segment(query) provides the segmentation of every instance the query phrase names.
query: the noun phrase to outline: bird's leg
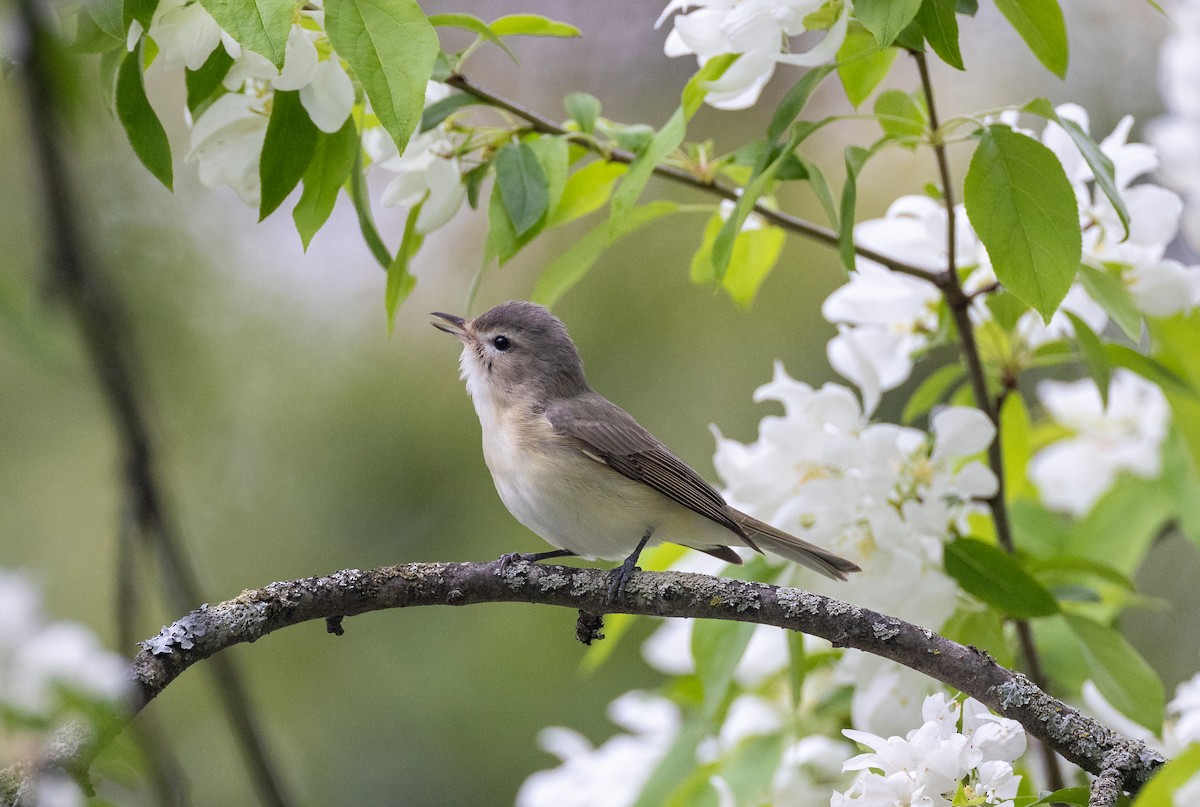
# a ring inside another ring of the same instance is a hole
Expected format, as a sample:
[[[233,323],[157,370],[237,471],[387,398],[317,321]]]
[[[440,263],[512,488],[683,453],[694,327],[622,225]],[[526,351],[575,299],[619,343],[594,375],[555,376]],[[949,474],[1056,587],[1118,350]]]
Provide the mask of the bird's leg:
[[[605,601],[610,604],[614,602],[623,594],[629,579],[637,568],[636,564],[641,552],[645,547],[653,532],[653,528],[647,530],[633,551],[618,568],[613,570],[611,583]]]
[[[502,575],[512,563],[519,561],[534,563],[544,560],[561,557],[575,556],[574,552],[563,549],[554,550],[537,553],[508,553],[500,557],[499,562],[499,571]]]

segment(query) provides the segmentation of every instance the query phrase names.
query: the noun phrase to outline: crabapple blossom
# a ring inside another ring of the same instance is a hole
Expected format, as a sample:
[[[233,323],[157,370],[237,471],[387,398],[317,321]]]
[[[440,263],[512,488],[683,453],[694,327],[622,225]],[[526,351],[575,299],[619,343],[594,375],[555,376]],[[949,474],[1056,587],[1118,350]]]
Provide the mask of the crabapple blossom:
[[[1038,395],[1050,418],[1072,431],[1072,435],[1053,443],[1036,454],[1030,462],[1028,474],[1048,506],[1078,516],[1085,515],[1125,470],[1145,478],[1156,478],[1161,468],[1160,448],[1167,432],[1169,409],[1164,395],[1156,385],[1124,369],[1118,369],[1112,375],[1106,407],[1092,379],[1071,382],[1043,381],[1038,387]]]
[[[824,318],[838,326],[838,335],[828,343],[827,352],[832,367],[862,390],[867,411],[873,411],[882,392],[899,387],[911,374],[914,356],[924,349],[937,329],[941,293],[932,283],[892,271],[869,259],[859,258],[847,284],[834,291],[821,306]],[[945,207],[927,196],[906,196],[894,201],[883,218],[864,221],[855,226],[855,242],[932,272],[943,271],[948,265]],[[982,249],[960,205],[956,217],[956,265],[964,268],[980,263]]]
[[[678,733],[681,722],[680,709],[667,699],[638,691],[623,694],[609,705],[609,714],[612,721],[631,733],[617,735],[597,747],[575,731],[560,727],[544,729],[539,737],[542,747],[562,761],[558,767],[534,773],[524,782],[517,795],[516,807],[622,807],[633,803],[645,782]]]
[[[257,207],[261,191],[259,160],[265,137],[269,117],[259,98],[242,93],[228,93],[215,100],[196,120],[190,135],[191,148],[186,160],[199,162],[199,178],[206,187],[213,188],[228,184],[248,206]]]
[[[844,730],[844,736],[872,750],[845,761],[844,770],[861,772],[848,790],[832,794],[831,807],[890,807],[897,804],[949,807],[960,788],[971,804],[978,797],[983,803],[1012,807],[1021,778],[1013,772],[1012,764],[1026,749],[1024,730],[1018,722],[991,715],[983,704],[969,697],[961,706],[939,692],[926,698],[922,707],[923,724],[902,737],[894,735],[886,738],[864,731]]]
[[[783,45],[788,37],[798,36],[806,31],[805,18],[827,6],[826,0],[671,0],[658,19],[656,28],[678,11],[664,45],[664,52],[671,57],[695,55],[701,66],[714,57],[726,54],[741,54],[720,78],[710,83],[705,101],[716,108],[730,110],[747,108],[757,102],[760,93],[773,74],[777,64],[813,66],[831,61],[844,41],[849,20],[850,2],[841,3],[838,16],[820,42],[806,53],[785,52]]]
[[[402,155],[398,153],[394,143],[382,128],[376,127],[364,131],[364,147],[374,164],[381,169],[396,174],[382,192],[381,203],[386,207],[409,207],[422,204],[416,223],[417,232],[426,234],[446,224],[460,208],[467,194],[462,182],[462,168],[457,154],[461,139],[444,124],[412,137]],[[450,91],[447,85],[430,81],[427,86],[425,102],[427,106],[447,96]]]

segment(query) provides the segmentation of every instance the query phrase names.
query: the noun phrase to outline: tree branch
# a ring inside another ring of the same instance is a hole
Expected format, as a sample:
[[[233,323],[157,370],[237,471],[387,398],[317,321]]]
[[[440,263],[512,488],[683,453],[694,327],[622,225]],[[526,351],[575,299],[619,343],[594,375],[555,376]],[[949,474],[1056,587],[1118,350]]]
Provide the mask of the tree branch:
[[[1010,555],[1016,551],[1008,515],[1005,489],[1003,456],[1000,435],[999,404],[992,400],[988,391],[986,375],[969,313],[971,298],[964,293],[958,275],[956,248],[956,204],[947,151],[941,133],[932,83],[924,51],[911,51],[917,65],[928,114],[931,138],[942,186],[942,192],[947,219],[947,267],[940,287],[953,316],[970,377],[977,406],[990,418],[997,432],[987,449],[989,465],[997,481],[997,491],[988,501],[999,543]],[[1031,679],[1041,689],[1046,689],[1048,682],[1042,667],[1029,623],[1024,620],[1016,620],[1016,633]],[[1041,748],[1048,785],[1052,791],[1064,788],[1062,772],[1053,750],[1043,744]]]
[[[527,122],[534,131],[552,135],[572,134],[558,123],[536,112],[495,94],[474,83],[462,75],[456,74],[447,79],[445,83],[484,101],[489,105],[505,111]],[[755,204],[753,212],[783,229],[835,247],[839,244],[838,234],[833,230],[768,207],[760,202]],[[700,178],[676,166],[657,164],[652,171],[656,175],[727,200],[736,201],[739,197],[736,190]],[[936,284],[940,284],[940,275],[863,246],[855,245],[856,254],[880,264],[895,272],[912,276]],[[588,147],[608,161],[631,164],[638,156],[632,152],[618,148],[606,148],[592,141],[578,140],[579,144]]]
[[[854,648],[896,661],[973,696],[1003,716],[1018,720],[1032,734],[1073,762],[1133,793],[1165,762],[1160,754],[1111,730],[1042,691],[1021,674],[1002,667],[983,651],[956,643],[923,628],[833,599],[795,589],[684,572],[635,572],[623,600],[611,606],[606,601],[610,577],[604,570],[513,562],[504,568],[498,563],[411,564],[367,570],[343,570],[327,576],[275,583],[214,606],[203,605],[143,644],[128,670],[135,690],[128,707],[131,718],[190,666],[234,645],[253,641],[282,628],[311,620],[324,620],[391,608],[509,602],[554,605],[595,614],[608,612],[667,617],[711,618],[772,625],[825,638],[838,647]],[[63,743],[53,763],[70,769],[86,763],[110,737]]]

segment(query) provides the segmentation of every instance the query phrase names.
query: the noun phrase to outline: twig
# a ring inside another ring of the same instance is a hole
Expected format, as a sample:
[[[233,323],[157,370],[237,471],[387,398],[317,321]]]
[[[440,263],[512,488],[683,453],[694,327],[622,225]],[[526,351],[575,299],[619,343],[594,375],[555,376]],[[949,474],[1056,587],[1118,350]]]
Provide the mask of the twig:
[[[490,563],[418,563],[367,570],[343,570],[327,576],[275,583],[214,606],[202,606],[146,642],[128,670],[135,690],[128,702],[132,717],[190,666],[234,645],[253,641],[282,628],[304,622],[392,608],[510,602],[552,605],[592,613],[625,613],[664,617],[708,618],[772,625],[825,638],[838,647],[854,648],[896,661],[969,694],[1002,715],[1019,721],[1027,731],[1093,774],[1114,769],[1108,776],[1133,793],[1165,762],[1160,754],[1111,730],[1044,692],[1023,675],[1000,666],[985,652],[949,640],[918,626],[834,599],[798,590],[765,584],[682,572],[636,572],[630,580],[625,597],[611,606],[606,601],[610,578],[606,570],[510,562],[502,571],[499,561]],[[64,742],[55,763],[63,767],[84,765],[109,737]],[[11,770],[0,776],[0,781],[12,781]]]
[[[1116,807],[1123,792],[1122,785],[1122,772],[1115,764],[1103,768],[1099,775],[1092,781],[1089,798],[1088,807]]]
[[[955,322],[971,381],[977,405],[995,425],[996,433],[988,448],[989,465],[997,481],[997,492],[988,501],[1000,545],[1010,554],[1015,552],[1006,501],[1003,458],[1000,434],[999,404],[993,401],[988,391],[986,374],[969,313],[971,298],[964,294],[958,275],[956,252],[956,215],[954,190],[946,147],[942,139],[932,83],[925,54],[914,50],[912,54],[917,65],[928,114],[932,143],[940,177],[947,219],[947,266],[940,285]],[[1039,688],[1046,689],[1047,683],[1028,621],[1016,620],[1016,631],[1030,677]],[[1041,749],[1049,787],[1057,791],[1065,785],[1055,752],[1043,743]]]
[[[91,267],[63,153],[64,135],[56,106],[51,57],[47,50],[54,46],[34,0],[18,0],[26,41],[25,66],[27,115],[31,131],[30,145],[40,170],[51,247],[50,270],[54,288],[75,315],[94,372],[116,427],[123,456],[126,517],[121,527],[118,590],[119,633],[127,634],[134,609],[133,568],[134,532],[158,550],[166,568],[171,598],[177,608],[186,608],[203,599],[197,577],[170,518],[154,471],[152,440],[137,390],[134,353],[122,329],[126,318],[115,295]],[[228,658],[213,666],[222,702],[262,800],[273,807],[287,807],[293,800],[284,797],[282,781],[268,760],[263,733],[242,681]]]
[[[562,125],[536,112],[498,95],[474,83],[462,75],[453,75],[444,82],[484,101],[491,106],[501,109],[527,122],[534,131],[554,135],[564,135],[570,133]],[[758,203],[753,208],[754,214],[786,230],[835,247],[839,244],[838,234],[830,229]],[[688,172],[675,166],[659,164],[652,171],[657,175],[727,200],[735,201],[739,198],[736,190],[699,178]],[[880,264],[893,271],[915,277],[935,284],[939,282],[939,274],[905,262],[863,246],[855,245],[856,254]],[[579,141],[580,145],[588,147],[607,160],[627,164],[633,162],[637,156],[632,152],[618,148],[606,148],[592,141]]]

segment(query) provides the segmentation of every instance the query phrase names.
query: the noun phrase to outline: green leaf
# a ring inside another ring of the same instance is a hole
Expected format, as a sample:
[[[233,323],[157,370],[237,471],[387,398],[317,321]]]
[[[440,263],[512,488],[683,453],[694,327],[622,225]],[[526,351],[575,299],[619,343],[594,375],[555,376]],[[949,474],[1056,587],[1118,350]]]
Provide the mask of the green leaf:
[[[732,300],[744,309],[750,309],[760,287],[777,263],[785,241],[785,233],[781,228],[769,226],[745,231],[739,234],[734,242],[730,261],[721,284]]]
[[[807,180],[827,216],[830,223],[834,228],[838,228],[838,213],[828,184],[818,166],[804,158],[796,155],[807,174]]]
[[[439,52],[437,35],[414,0],[327,0],[325,7],[326,31],[333,47],[348,63],[362,85],[377,117],[401,153],[419,122],[423,111],[426,87]]]
[[[117,113],[136,155],[151,174],[170,190],[173,182],[173,169],[169,142],[164,129],[147,98],[144,85],[143,58],[146,39],[143,37],[133,52],[125,58],[118,71],[115,100]]]
[[[360,228],[367,246],[381,267],[387,270],[392,263],[392,256],[379,234],[374,223],[363,165],[363,152],[361,145],[355,151],[355,163],[350,178],[351,199],[354,205]]]
[[[619,229],[614,232],[609,222],[602,222],[558,257],[544,270],[535,287],[532,297],[534,301],[551,306],[565,293],[583,278],[607,248],[617,240],[639,229],[664,216],[679,212],[693,212],[696,208],[685,208],[673,202],[659,200],[635,208],[625,216]]]
[[[1080,267],[1079,279],[1088,295],[1100,305],[1127,337],[1136,342],[1141,338],[1142,316],[1136,308],[1128,289],[1117,275],[1109,271],[1103,271],[1085,264]]]
[[[1115,170],[1112,162],[1090,135],[1081,128],[1075,121],[1060,117],[1050,101],[1044,98],[1040,98],[1026,105],[1024,109],[1056,123],[1066,132],[1078,149],[1092,171],[1097,185],[1112,204],[1124,229],[1123,241],[1129,237],[1129,212],[1116,185]]]
[[[187,105],[190,113],[196,115],[201,106],[216,96],[225,92],[222,82],[234,61],[223,47],[217,47],[197,71],[186,70]]]
[[[653,173],[655,167],[681,144],[685,136],[687,123],[697,110],[707,93],[707,85],[721,76],[737,57],[728,55],[711,58],[687,83],[681,95],[681,105],[659,131],[655,133],[646,147],[641,151],[630,165],[628,171],[612,197],[610,221],[610,226],[616,232],[624,226],[622,221],[632,210]]]
[[[491,29],[497,36],[512,36],[517,35],[541,37],[574,38],[582,36],[579,29],[567,23],[552,20],[546,17],[534,14],[514,14],[499,18],[490,24]]]
[[[158,6],[157,0],[125,0],[123,6],[124,30],[128,31],[131,22],[135,20],[140,23],[144,31],[148,31],[151,25],[153,16]],[[224,50],[222,47],[217,49]]]
[[[1068,42],[1065,24],[1061,9],[1057,0],[996,0],[996,5],[1042,64],[1061,79],[1065,77],[1068,64]]]
[[[1165,702],[1162,682],[1145,660],[1119,632],[1079,615],[1066,613],[1066,621],[1077,640],[1091,678],[1107,701],[1123,714],[1156,734],[1161,732]]]
[[[837,72],[847,99],[856,109],[874,90],[887,75],[899,50],[891,47],[881,47],[870,32],[856,26],[851,26],[837,56]]]
[[[283,68],[286,46],[298,4],[295,0],[199,0],[202,6],[224,30],[243,46],[266,57],[277,68]]]
[[[572,173],[566,181],[559,203],[549,214],[546,226],[552,227],[564,224],[596,211],[608,201],[615,183],[627,170],[626,164],[597,161],[588,164]]]
[[[957,0],[923,0],[916,16],[916,21],[926,39],[935,53],[946,63],[959,70],[965,70],[959,44],[959,32],[956,15]]]
[[[1032,495],[1033,490],[1027,476],[1027,469],[1032,453],[1030,436],[1032,428],[1029,412],[1023,398],[1019,392],[1013,392],[1006,396],[1001,407],[999,435],[1004,462],[1005,489],[1007,498],[1011,500],[1027,494]]]
[[[1111,365],[1127,369],[1158,385],[1168,392],[1176,392],[1193,398],[1197,397],[1196,388],[1186,379],[1155,359],[1144,355],[1134,349],[1122,344],[1110,343],[1103,346],[1108,361]]]
[[[359,148],[359,136],[352,117],[347,119],[339,131],[332,134],[319,132],[312,159],[303,176],[303,192],[292,214],[305,251],[313,237],[326,222],[334,209],[339,191],[345,184],[354,168]]]
[[[910,397],[904,408],[901,419],[904,424],[910,424],[927,413],[946,396],[949,390],[965,377],[966,369],[962,363],[952,363],[939,368],[924,379]]]
[[[418,233],[416,225],[424,200],[411,208],[406,219],[405,228],[401,243],[394,258],[387,267],[387,279],[385,293],[385,305],[389,337],[393,331],[396,311],[400,303],[407,298],[415,286],[416,278],[411,274],[410,267],[411,260],[422,244],[424,236]]]
[[[565,188],[570,164],[570,151],[567,139],[559,136],[541,135],[528,137],[526,141],[536,157],[546,180],[547,197],[545,222],[560,204]]]
[[[875,103],[873,111],[885,135],[891,138],[912,143],[924,137],[928,129],[928,117],[922,105],[918,103],[914,96],[899,90],[889,90],[880,94]]]
[[[496,34],[490,26],[474,15],[462,13],[446,13],[448,14],[429,15],[428,22],[435,27],[454,27],[464,29],[477,34],[483,39],[500,47],[514,62],[518,61],[516,56],[503,40]]]
[[[857,194],[857,176],[873,152],[856,146],[850,146],[845,149],[846,180],[843,186],[838,221],[838,251],[843,264],[847,270],[853,270],[855,263],[855,253],[853,235]]]
[[[463,93],[455,93],[430,105],[423,110],[418,130],[420,134],[436,127],[454,112],[464,107],[474,105],[484,105],[485,102],[471,95]]]
[[[768,127],[767,134],[768,141],[777,141],[790,125],[799,117],[811,95],[823,80],[834,68],[829,65],[823,65],[810,70],[787,92],[776,110]]]
[[[1147,320],[1154,355],[1162,367],[1186,385],[1182,388],[1176,385],[1166,386],[1160,382],[1171,406],[1175,423],[1185,441],[1194,464],[1200,468],[1200,402],[1195,391],[1200,385],[1200,356],[1194,346],[1200,343],[1200,314],[1194,312],[1188,315],[1178,315],[1168,318],[1152,318]]]
[[[1108,394],[1111,372],[1104,346],[1098,337],[1085,322],[1072,312],[1065,311],[1074,329],[1076,345],[1085,366],[1096,385],[1105,408],[1108,403]]]
[[[962,589],[1002,613],[1020,619],[1048,616],[1058,612],[1058,605],[1049,591],[1023,569],[1011,555],[992,545],[973,538],[960,538],[946,545],[944,551],[945,572],[957,581]]]
[[[891,45],[901,31],[913,21],[921,5],[921,0],[857,0],[854,7],[855,16],[863,26],[873,34],[879,45],[884,46]]]
[[[506,144],[498,151],[494,162],[497,183],[505,211],[513,225],[515,233],[518,237],[530,230],[546,212],[548,201],[548,189],[546,176],[532,148],[524,142]]]
[[[299,91],[275,91],[260,161],[259,172],[262,188],[259,211],[260,222],[275,210],[293,190],[304,175],[314,155],[319,131],[301,104]]]
[[[713,717],[724,702],[733,682],[733,675],[755,630],[755,624],[723,620],[695,620],[693,624],[692,641],[692,654],[695,660],[696,671],[703,688],[702,713],[708,717]]]
[[[713,244],[724,229],[720,214],[714,214],[709,220],[701,244],[694,254],[691,262],[690,273],[693,282],[702,285],[718,283],[739,306],[749,309],[759,289],[777,262],[785,240],[785,233],[778,227],[765,227],[740,231],[734,240],[727,268],[722,277],[718,274],[713,264]]]
[[[1089,804],[1090,796],[1090,787],[1080,786],[1060,789],[1040,798],[1028,806],[1064,804],[1077,805],[1085,807]]]
[[[86,5],[87,12],[92,20],[111,39],[117,41],[125,41],[127,29],[124,18],[122,0],[94,0]]]
[[[1133,575],[1141,565],[1146,553],[1165,522],[1170,518],[1176,509],[1170,490],[1157,479],[1147,479],[1127,473],[1121,475],[1111,489],[1101,497],[1085,517],[1071,525],[1067,538],[1060,548],[1060,554],[1100,558],[1108,565],[1127,575]]]
[[[988,652],[1000,663],[1011,667],[1012,654],[1004,633],[1003,618],[992,609],[959,607],[939,631],[944,636],[961,644],[975,646]]]
[[[997,277],[1007,290],[1037,309],[1047,323],[1068,291],[1080,264],[1082,245],[1076,196],[1055,153],[1037,141],[999,124],[986,127],[971,161],[964,185],[964,198],[969,218],[992,260]]]
[[[734,243],[758,201],[767,191],[779,169],[793,153],[802,135],[802,129],[797,128],[775,158],[754,176],[734,205],[734,209],[724,222],[712,245],[711,262],[715,278],[719,280],[725,276],[734,250]],[[765,266],[757,267],[764,270],[758,282],[765,278],[765,273],[772,267],[782,245],[780,240],[773,257]],[[759,256],[762,260],[766,259],[769,247],[765,239],[759,239],[767,249]],[[747,290],[746,283],[740,283],[743,298]],[[754,296],[750,291],[749,299]]]
[[[567,113],[578,125],[580,130],[585,133],[590,134],[594,133],[596,121],[601,111],[601,102],[593,96],[584,92],[575,92],[566,96],[564,100],[564,106]]]
[[[1174,795],[1200,771],[1200,744],[1193,743],[1158,770],[1154,775],[1139,791],[1132,807],[1177,807],[1178,803]]]

